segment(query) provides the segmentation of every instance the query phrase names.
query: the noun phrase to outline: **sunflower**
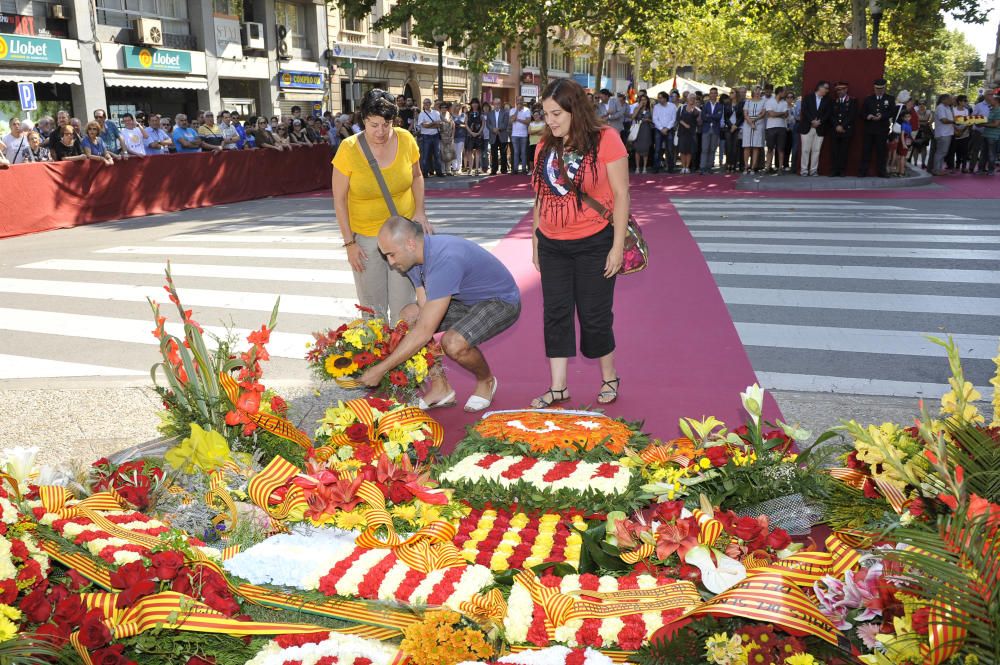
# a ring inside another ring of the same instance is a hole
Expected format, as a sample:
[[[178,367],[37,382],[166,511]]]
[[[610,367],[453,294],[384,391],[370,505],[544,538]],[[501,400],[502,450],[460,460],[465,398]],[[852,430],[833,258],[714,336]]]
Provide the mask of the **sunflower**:
[[[330,376],[335,378],[340,377],[349,376],[357,372],[360,369],[354,360],[352,352],[344,352],[343,354],[330,356],[325,360],[324,365],[325,369]]]

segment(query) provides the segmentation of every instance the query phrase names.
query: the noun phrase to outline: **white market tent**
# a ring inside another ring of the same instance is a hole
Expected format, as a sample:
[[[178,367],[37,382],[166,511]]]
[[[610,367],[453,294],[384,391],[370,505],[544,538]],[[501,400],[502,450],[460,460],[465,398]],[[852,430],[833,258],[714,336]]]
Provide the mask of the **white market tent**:
[[[707,94],[712,87],[718,87],[722,91],[726,91],[725,86],[713,86],[713,84],[706,83],[678,76],[676,79],[676,86],[675,86],[673,77],[669,78],[647,90],[648,95],[653,98],[661,92],[665,92],[669,94],[671,90],[675,88],[680,92],[702,92]]]

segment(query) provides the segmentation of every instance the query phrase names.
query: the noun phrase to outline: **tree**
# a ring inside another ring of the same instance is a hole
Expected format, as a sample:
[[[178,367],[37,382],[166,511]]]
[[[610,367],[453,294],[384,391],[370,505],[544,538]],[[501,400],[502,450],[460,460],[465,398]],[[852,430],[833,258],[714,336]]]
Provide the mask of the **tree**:
[[[608,46],[618,47],[626,38],[630,41],[642,42],[647,41],[657,18],[662,20],[666,14],[673,14],[672,10],[660,0],[606,0],[599,3],[577,3],[578,8],[573,18],[576,25],[591,38],[591,48],[597,57],[594,66],[595,87],[600,88],[603,75],[603,68]]]

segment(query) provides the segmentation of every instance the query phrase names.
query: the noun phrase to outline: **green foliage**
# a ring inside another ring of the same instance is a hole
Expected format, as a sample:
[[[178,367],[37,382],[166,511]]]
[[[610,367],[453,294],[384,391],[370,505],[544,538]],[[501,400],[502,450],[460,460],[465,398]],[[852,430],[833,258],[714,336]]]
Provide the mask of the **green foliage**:
[[[243,665],[254,657],[269,640],[269,637],[256,637],[247,642],[240,638],[225,634],[203,633],[162,628],[155,628],[144,632],[137,636],[120,640],[126,646],[126,654],[135,661],[144,665],[175,665],[186,662],[191,656],[200,656],[214,659],[215,665]]]
[[[306,451],[298,444],[265,431],[257,429],[251,437],[242,437],[234,446],[235,450],[250,453],[265,464],[269,462],[276,456],[280,456],[300,468],[304,468]]]
[[[48,640],[35,637],[32,633],[21,633],[10,639],[0,643],[0,665],[51,665],[55,663],[59,665],[68,665],[78,661],[78,656],[68,647],[64,649],[55,648]]]
[[[917,43],[905,26],[899,26],[890,21],[889,28],[884,32],[879,44],[886,49],[886,74],[894,90],[906,89],[911,91],[917,100],[934,102],[937,94],[944,92],[965,92],[967,80],[964,71],[976,71],[978,57],[975,47],[970,44],[962,33],[956,30],[948,30],[942,25]]]

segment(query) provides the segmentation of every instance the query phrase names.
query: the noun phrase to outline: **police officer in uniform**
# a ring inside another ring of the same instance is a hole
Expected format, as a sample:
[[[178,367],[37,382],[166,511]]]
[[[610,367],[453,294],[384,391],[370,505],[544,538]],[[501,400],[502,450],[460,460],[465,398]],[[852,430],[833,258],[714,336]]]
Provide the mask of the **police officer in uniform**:
[[[864,126],[862,156],[860,171],[860,177],[867,177],[872,152],[874,148],[878,175],[883,178],[887,178],[887,143],[895,99],[886,93],[886,81],[883,77],[873,81],[874,93],[866,98],[862,106],[861,114],[865,121]]]
[[[857,114],[857,100],[849,96],[847,83],[842,81],[836,84],[836,97],[833,104],[830,124],[833,129],[832,134],[833,149],[832,154],[833,161],[832,172],[832,177],[843,177],[846,172],[848,154]]]

